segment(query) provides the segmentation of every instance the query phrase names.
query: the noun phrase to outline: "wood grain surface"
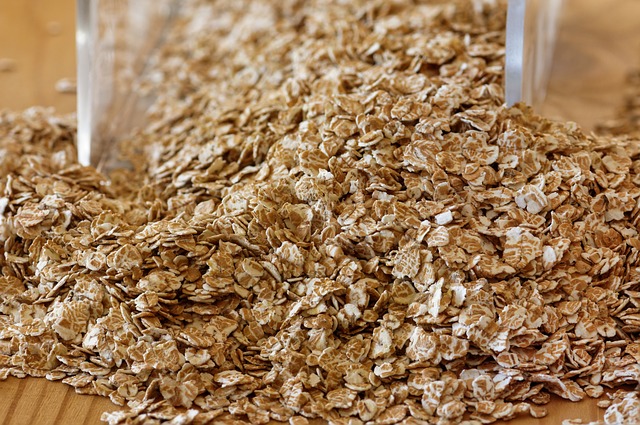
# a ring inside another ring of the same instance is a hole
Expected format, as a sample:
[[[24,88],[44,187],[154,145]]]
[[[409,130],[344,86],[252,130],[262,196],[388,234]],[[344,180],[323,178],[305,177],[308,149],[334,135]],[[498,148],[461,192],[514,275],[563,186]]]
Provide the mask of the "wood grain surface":
[[[622,99],[626,72],[640,65],[640,0],[566,0],[547,100],[537,109],[549,116],[577,121],[589,130],[596,123],[613,116]],[[0,58],[9,58],[16,64],[12,72],[0,72],[0,108],[22,109],[32,105],[54,106],[59,112],[71,112],[75,110],[75,95],[56,93],[55,82],[62,78],[75,76],[74,18],[74,0],[0,0]],[[73,389],[60,383],[33,378],[21,379],[10,378],[0,383],[0,425],[36,425],[99,424],[101,412],[118,409],[108,399],[77,395]],[[603,412],[592,399],[576,403],[555,399],[548,405],[549,415],[544,419],[520,418],[508,423],[513,425],[558,424],[565,418],[579,418],[592,421],[602,419]]]

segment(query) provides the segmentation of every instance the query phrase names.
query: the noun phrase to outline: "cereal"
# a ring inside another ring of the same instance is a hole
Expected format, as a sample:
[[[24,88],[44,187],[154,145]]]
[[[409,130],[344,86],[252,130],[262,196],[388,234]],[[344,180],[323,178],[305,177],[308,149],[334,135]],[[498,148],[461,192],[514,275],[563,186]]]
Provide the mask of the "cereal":
[[[637,232],[640,164],[632,144],[583,133],[575,124],[548,121],[523,106],[503,107],[504,3],[500,2],[395,2],[258,1],[217,2],[193,1],[171,34],[154,81],[162,92],[152,111],[152,124],[126,140],[122,153],[133,158],[134,170],[117,170],[108,178],[75,162],[74,122],[39,109],[0,113],[0,268],[0,377],[33,375],[64,381],[82,393],[98,394],[129,410],[103,414],[107,423],[267,423],[272,419],[301,425],[317,418],[334,423],[458,423],[466,417],[480,424],[525,414],[544,418],[551,393],[573,401],[605,395],[604,388],[640,383],[636,334],[640,328],[638,273],[640,242]],[[614,422],[638,413],[637,395],[620,393],[612,397],[605,417]]]

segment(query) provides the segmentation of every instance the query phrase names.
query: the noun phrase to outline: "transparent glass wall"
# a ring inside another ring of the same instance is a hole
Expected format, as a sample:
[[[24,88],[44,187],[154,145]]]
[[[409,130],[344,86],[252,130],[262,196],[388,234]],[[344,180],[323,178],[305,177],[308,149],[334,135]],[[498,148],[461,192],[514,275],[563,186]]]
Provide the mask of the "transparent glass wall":
[[[77,44],[78,48],[78,152],[81,163],[94,165],[107,170],[117,165],[118,159],[115,155],[117,141],[133,129],[144,125],[147,110],[154,98],[153,89],[140,86],[140,77],[152,66],[153,51],[161,46],[169,27],[179,10],[180,0],[78,0]]]
[[[141,87],[139,78],[152,66],[153,51],[161,45],[171,23],[179,11],[180,0],[78,0],[78,81],[79,159],[84,164],[91,164],[106,170],[121,165],[115,156],[118,140],[135,128],[145,125],[146,110],[155,97],[152,89]],[[507,103],[512,104],[520,100],[534,105],[543,99],[548,76],[555,33],[556,18],[562,0],[509,0],[506,79]]]

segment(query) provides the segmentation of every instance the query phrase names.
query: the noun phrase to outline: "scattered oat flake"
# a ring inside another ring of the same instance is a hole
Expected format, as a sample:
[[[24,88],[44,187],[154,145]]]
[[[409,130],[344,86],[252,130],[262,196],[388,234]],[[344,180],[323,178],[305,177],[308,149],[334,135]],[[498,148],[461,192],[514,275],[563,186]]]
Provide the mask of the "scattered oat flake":
[[[16,61],[13,59],[4,57],[0,57],[0,72],[11,72],[15,70],[16,66]]]
[[[55,90],[60,93],[67,94],[75,94],[77,90],[77,84],[75,79],[69,78],[62,78],[55,83]]]

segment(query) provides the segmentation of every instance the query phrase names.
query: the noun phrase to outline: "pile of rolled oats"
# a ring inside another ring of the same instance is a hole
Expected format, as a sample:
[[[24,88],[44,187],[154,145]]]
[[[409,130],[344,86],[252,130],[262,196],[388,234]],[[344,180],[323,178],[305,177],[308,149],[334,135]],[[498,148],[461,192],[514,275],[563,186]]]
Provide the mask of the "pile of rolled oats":
[[[640,234],[640,151],[637,142],[585,135],[575,124],[548,121],[524,107],[503,108],[504,3],[491,1],[241,0],[235,2],[198,0],[175,28],[151,81],[162,88],[150,126],[126,141],[124,153],[135,158],[135,171],[116,171],[110,180],[75,161],[74,123],[40,110],[0,114],[0,376],[41,376],[74,386],[79,393],[105,396],[127,409],[102,416],[109,424],[267,423],[272,420],[301,425],[316,417],[334,424],[482,424],[526,414],[542,418],[552,393],[573,401],[599,397],[608,424],[640,415],[638,394],[604,393],[605,388],[640,384]]]

